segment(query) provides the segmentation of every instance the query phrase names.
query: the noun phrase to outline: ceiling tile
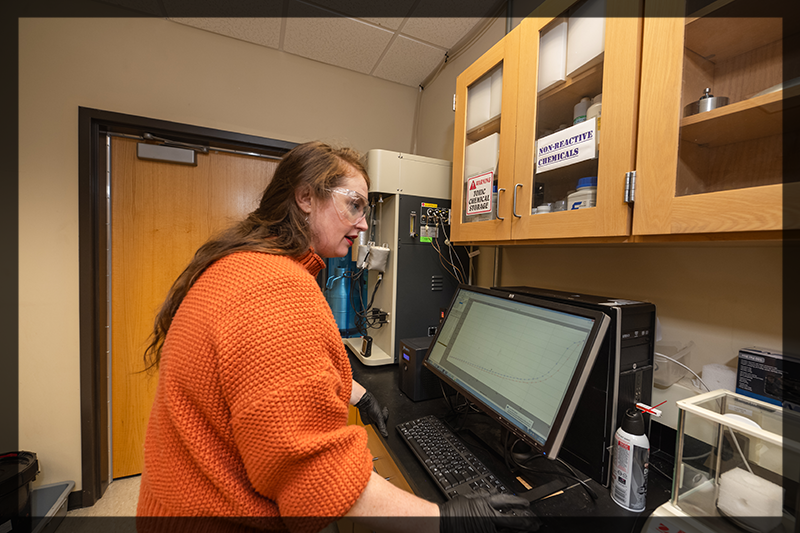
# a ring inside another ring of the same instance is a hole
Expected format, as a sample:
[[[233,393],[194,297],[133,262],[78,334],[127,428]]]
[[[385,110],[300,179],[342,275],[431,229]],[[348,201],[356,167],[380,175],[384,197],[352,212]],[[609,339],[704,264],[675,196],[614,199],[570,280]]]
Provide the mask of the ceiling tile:
[[[444,58],[444,50],[420,42],[400,35],[391,45],[372,75],[380,78],[414,87],[419,86],[425,78],[433,72]]]
[[[150,14],[158,16],[163,16],[163,10],[161,7],[159,0],[104,0],[104,3],[113,4],[128,8],[138,12]]]
[[[381,26],[396,29],[405,17],[409,15],[410,11],[416,0],[308,0],[309,3],[324,7],[337,13],[366,20],[373,22],[380,19],[393,19],[397,22],[393,26],[382,24]]]
[[[283,46],[284,51],[333,65],[364,73],[370,73],[392,38],[391,32],[357,20],[344,17],[331,16],[331,13],[303,3],[294,1],[290,3]]]
[[[171,18],[170,20],[183,24],[267,47],[278,48],[280,44],[280,36],[282,19],[278,18],[216,18]]]
[[[474,28],[482,19],[478,18],[462,18],[410,18],[402,29],[402,34],[430,43],[440,46],[449,50],[466,34]]]
[[[278,17],[282,16],[283,0],[227,0],[223,2],[216,0],[161,0],[168,17],[174,18],[199,17]]]
[[[400,17],[362,17],[362,19],[371,23],[393,31],[397,30],[401,25],[405,19]]]
[[[440,46],[450,50],[487,18],[497,13],[498,8],[507,0],[419,0],[405,25],[402,29],[401,33],[423,41]]]
[[[498,8],[502,5],[507,3],[507,0],[420,0],[409,17],[422,18],[481,18],[494,15]]]

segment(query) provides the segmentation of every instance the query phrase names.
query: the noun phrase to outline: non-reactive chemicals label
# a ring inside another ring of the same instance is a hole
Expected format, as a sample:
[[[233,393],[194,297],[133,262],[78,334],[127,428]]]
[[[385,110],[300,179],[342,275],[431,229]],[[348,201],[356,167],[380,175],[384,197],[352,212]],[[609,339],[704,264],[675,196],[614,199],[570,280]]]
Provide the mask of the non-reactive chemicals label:
[[[539,139],[536,144],[536,173],[540,173],[594,158],[596,157],[596,122],[594,118]]]

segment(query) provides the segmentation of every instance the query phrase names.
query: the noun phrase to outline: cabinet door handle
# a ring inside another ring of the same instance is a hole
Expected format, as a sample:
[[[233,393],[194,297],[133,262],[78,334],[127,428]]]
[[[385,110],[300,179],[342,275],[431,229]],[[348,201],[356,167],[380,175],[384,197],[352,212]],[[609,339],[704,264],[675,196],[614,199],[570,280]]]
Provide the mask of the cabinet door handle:
[[[498,188],[498,200],[496,210],[496,219],[500,220],[504,220],[504,217],[500,217],[499,214],[499,204],[500,206],[499,198],[499,194],[502,190],[503,193],[506,189],[504,188]]]
[[[515,184],[513,200],[513,205],[512,212],[513,210],[513,215],[518,218],[522,217],[516,213],[517,193],[517,191],[518,187],[522,187],[524,185],[517,183],[519,184]]]

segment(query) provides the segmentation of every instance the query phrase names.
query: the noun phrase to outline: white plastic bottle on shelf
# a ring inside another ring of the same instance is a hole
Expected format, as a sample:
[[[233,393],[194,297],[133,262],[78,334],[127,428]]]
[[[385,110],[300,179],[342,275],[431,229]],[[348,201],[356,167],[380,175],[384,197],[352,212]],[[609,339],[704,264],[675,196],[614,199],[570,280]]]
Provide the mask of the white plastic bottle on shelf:
[[[586,120],[587,118],[587,111],[592,102],[589,97],[583,97],[579,103],[574,106],[573,119],[573,125],[577,124]]]
[[[567,210],[574,210],[586,208],[595,207],[596,203],[597,185],[597,176],[580,178],[577,185],[577,190],[569,194],[567,198]]]
[[[600,137],[601,119],[602,97],[602,93],[595,96],[592,100],[592,105],[588,109],[586,113],[586,120],[590,120],[592,118],[596,118],[595,134],[596,144],[596,149],[599,150]]]

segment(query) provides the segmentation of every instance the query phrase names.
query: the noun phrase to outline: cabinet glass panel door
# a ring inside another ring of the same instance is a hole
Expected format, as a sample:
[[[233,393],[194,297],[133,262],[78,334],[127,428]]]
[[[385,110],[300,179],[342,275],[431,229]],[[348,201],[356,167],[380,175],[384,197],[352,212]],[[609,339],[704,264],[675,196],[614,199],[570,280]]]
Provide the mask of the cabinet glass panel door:
[[[635,96],[638,89],[638,45],[640,41],[640,2],[612,0],[585,0],[576,2],[548,2],[524,21],[520,49],[520,101],[518,105],[517,156],[514,189],[512,236],[516,240],[585,237],[627,236],[630,232],[630,209],[624,199],[625,173],[632,170],[635,141]],[[536,13],[553,13],[558,8],[559,17],[539,17]]]
[[[462,223],[468,223],[493,220],[497,215],[498,165],[499,161],[503,75],[503,65],[501,62],[467,88],[466,131],[463,180],[465,203],[462,215]]]
[[[531,214],[542,214],[561,211],[593,208],[596,204],[599,146],[599,129],[602,106],[603,55],[605,42],[604,0],[587,0],[569,16],[559,17],[540,30],[538,62],[536,135]]]
[[[480,242],[510,240],[510,183],[513,178],[515,141],[519,38],[519,31],[513,30],[462,73],[457,79],[456,94],[456,114],[454,132],[452,201],[453,213],[452,240],[458,242]]]
[[[793,27],[794,36],[783,34],[788,28],[779,17],[758,17],[751,1],[743,0],[721,0],[706,5],[650,2],[647,6],[644,43],[644,61],[637,196],[633,233],[654,234],[756,231],[781,229],[783,222],[783,150],[787,139],[797,138],[797,124],[783,124],[783,106],[798,98],[798,47],[786,46],[790,39],[796,40],[798,29]]]

